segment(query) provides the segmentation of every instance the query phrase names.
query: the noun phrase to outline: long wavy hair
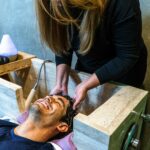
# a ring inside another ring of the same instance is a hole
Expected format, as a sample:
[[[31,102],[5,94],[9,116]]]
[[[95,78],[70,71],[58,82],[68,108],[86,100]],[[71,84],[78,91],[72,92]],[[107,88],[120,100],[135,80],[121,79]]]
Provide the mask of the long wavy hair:
[[[76,26],[79,31],[80,44],[78,52],[83,55],[88,53],[92,46],[95,34],[95,31],[100,22],[105,9],[107,0],[35,0],[36,2],[36,9],[39,28],[42,41],[56,54],[58,55],[67,54],[69,49],[71,48],[71,41],[73,33],[73,26]],[[76,9],[76,8],[80,10],[80,13],[75,17],[72,12],[72,9]],[[80,16],[82,16],[82,20],[80,22]]]

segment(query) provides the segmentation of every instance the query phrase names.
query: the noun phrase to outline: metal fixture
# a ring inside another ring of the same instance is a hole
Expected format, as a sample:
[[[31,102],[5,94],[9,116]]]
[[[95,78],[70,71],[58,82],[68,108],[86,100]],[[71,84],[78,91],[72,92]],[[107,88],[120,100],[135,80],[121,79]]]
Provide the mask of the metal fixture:
[[[145,121],[150,122],[150,114],[141,114],[141,116],[144,120]]]
[[[139,140],[137,138],[136,140],[136,136],[138,129],[138,125],[137,124],[133,124],[131,127],[131,128],[127,134],[127,138],[125,140],[123,144],[122,150],[129,150],[130,145],[131,146],[135,148],[137,148],[139,144]]]
[[[44,61],[41,66],[39,71],[37,80],[34,86],[31,90],[26,100],[25,105],[25,110],[28,110],[31,103],[35,95],[37,88],[38,87],[41,74],[42,69],[45,64],[45,63],[50,62],[52,61],[50,60],[44,60]]]
[[[139,144],[139,140],[137,139],[132,139],[131,143],[132,147],[137,148],[138,148]]]

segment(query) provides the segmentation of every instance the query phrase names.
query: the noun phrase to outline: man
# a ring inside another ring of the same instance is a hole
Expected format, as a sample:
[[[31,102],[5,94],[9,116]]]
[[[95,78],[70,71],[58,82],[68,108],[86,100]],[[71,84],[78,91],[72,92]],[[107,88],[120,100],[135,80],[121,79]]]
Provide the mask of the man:
[[[29,110],[29,114],[25,122],[18,126],[16,124],[10,123],[6,121],[0,121],[0,150],[35,150],[54,150],[56,145],[52,143],[48,143],[49,139],[51,139],[60,133],[67,133],[72,125],[73,120],[74,112],[72,109],[72,105],[73,105],[72,101],[69,101],[69,97],[63,96],[54,95],[52,96],[46,96],[45,98],[35,101],[31,106]]]

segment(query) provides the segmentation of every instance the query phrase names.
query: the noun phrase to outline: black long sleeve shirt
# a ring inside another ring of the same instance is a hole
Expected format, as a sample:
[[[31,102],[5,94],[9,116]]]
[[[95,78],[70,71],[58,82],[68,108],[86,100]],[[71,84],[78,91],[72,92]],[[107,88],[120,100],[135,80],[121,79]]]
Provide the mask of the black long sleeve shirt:
[[[83,56],[77,52],[80,42],[77,29],[74,30],[74,34],[72,42],[72,47],[70,51],[69,55],[63,55],[62,57],[56,56],[56,65],[62,64],[66,64],[71,65],[72,56],[73,50],[76,54],[78,59],[77,61],[76,68],[77,70],[96,74],[101,84],[107,82],[111,80],[139,87],[142,83],[144,79],[146,70],[147,56],[147,51],[141,35],[142,26],[141,19],[141,14],[139,0],[110,0],[104,14],[103,19],[101,23],[97,29],[93,45],[89,53]]]

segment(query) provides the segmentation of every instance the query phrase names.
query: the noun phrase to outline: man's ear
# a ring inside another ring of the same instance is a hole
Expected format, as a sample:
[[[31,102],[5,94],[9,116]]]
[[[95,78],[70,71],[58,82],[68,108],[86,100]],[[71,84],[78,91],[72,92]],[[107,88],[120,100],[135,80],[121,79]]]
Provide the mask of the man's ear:
[[[69,128],[68,124],[64,122],[62,122],[58,125],[56,126],[58,127],[56,127],[59,132],[67,132]]]

